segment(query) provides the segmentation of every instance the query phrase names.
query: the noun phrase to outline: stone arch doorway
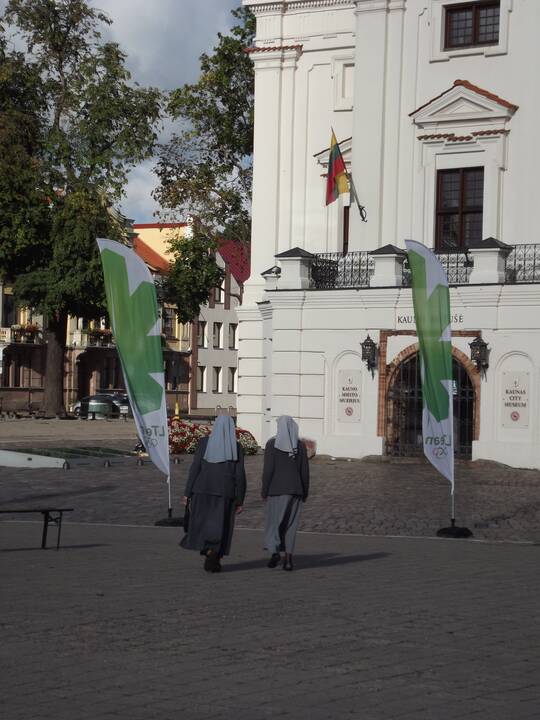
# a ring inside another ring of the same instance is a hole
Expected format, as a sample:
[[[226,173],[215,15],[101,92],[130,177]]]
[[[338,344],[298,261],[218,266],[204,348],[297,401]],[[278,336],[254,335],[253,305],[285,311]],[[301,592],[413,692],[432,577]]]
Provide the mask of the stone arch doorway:
[[[422,396],[419,359],[417,349],[396,364],[390,376],[386,396],[386,415],[385,454],[392,456],[423,456],[422,437]],[[460,351],[455,351],[452,359],[453,375],[454,444],[456,458],[470,459],[472,452],[472,442],[476,437],[476,396],[475,387],[465,366],[456,356]]]

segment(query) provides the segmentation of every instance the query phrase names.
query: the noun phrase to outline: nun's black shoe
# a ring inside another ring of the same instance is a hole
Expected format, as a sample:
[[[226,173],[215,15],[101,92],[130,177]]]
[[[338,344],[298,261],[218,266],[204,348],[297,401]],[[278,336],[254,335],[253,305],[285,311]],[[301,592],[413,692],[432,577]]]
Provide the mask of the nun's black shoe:
[[[267,564],[268,569],[269,568],[275,568],[280,562],[280,554],[278,553],[273,553],[270,559]]]
[[[205,558],[204,565],[204,570],[208,572],[219,572],[221,568],[217,554],[213,551],[208,551]]]
[[[283,570],[288,571],[292,571],[293,569],[293,565],[292,558],[291,554],[284,559],[283,566]]]

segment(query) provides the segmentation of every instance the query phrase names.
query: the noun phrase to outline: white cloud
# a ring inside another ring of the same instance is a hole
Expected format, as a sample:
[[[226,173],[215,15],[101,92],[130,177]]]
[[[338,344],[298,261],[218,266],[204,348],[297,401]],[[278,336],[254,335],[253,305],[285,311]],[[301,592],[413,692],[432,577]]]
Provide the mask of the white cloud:
[[[236,21],[229,12],[240,5],[239,0],[140,0],[92,0],[92,4],[105,12],[113,22],[107,32],[107,37],[118,43],[127,55],[127,65],[134,81],[166,90],[172,90],[186,83],[195,82],[198,76],[200,55],[211,50],[217,42],[217,32],[226,32]],[[131,172],[126,190],[126,198],[121,204],[122,211],[139,223],[157,221],[153,214],[158,208],[150,193],[157,185],[157,178],[152,172],[153,162],[149,161],[140,165]],[[165,141],[172,129],[170,125],[162,132],[161,140]]]

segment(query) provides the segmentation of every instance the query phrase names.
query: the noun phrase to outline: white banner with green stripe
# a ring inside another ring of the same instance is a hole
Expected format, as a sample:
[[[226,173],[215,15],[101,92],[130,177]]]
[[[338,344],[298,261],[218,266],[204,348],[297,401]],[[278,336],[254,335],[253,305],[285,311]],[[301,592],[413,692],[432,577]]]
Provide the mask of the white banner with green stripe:
[[[450,314],[450,301],[447,275],[435,254],[424,245],[415,241],[406,240],[406,244],[412,277],[412,294],[419,348],[423,403],[423,412],[422,421],[424,454],[434,466],[451,484],[453,494],[454,482],[453,403],[452,389],[453,385]]]
[[[106,239],[98,239],[102,262],[110,321],[122,367],[126,387],[138,432],[152,461],[160,471],[169,476],[170,471],[167,415],[165,396],[163,356],[161,342],[161,328],[154,282],[148,268],[133,250],[120,243]]]

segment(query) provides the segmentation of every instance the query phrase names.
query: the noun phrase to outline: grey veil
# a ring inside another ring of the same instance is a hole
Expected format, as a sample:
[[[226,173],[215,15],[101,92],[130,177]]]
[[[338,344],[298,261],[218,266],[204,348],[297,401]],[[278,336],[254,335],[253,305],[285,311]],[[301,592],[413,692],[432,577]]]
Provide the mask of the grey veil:
[[[216,418],[214,423],[211,435],[210,435],[204,456],[204,460],[211,463],[218,463],[228,461],[238,461],[236,433],[235,435],[235,427],[232,417],[225,415],[221,415]]]
[[[296,455],[298,446],[298,440],[299,430],[298,425],[291,416],[283,415],[278,418],[277,423],[277,432],[274,447],[291,455]]]

